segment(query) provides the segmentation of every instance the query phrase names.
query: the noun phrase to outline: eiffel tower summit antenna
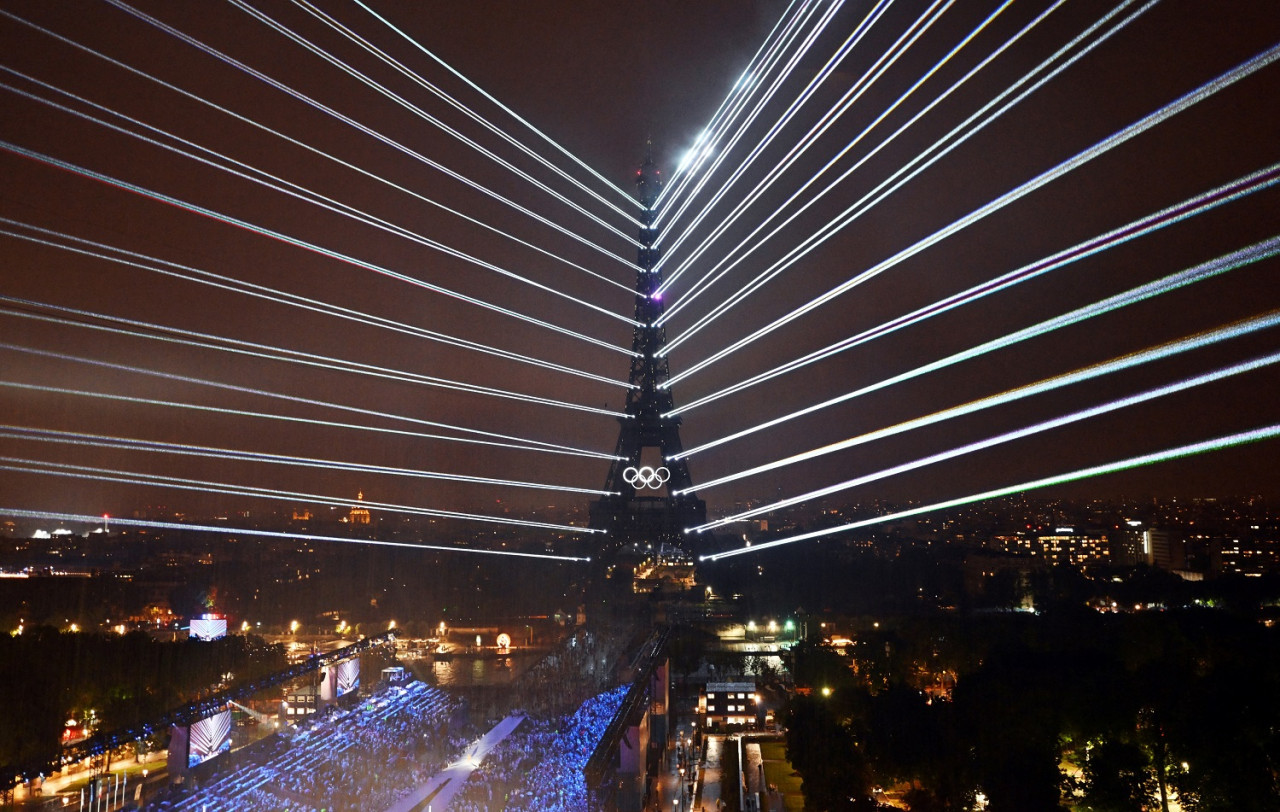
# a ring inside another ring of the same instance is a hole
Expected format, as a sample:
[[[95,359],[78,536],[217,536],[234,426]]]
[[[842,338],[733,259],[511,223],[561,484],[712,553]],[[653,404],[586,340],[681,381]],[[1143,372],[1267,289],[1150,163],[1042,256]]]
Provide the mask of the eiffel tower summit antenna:
[[[652,544],[655,550],[663,544],[685,547],[684,528],[705,523],[706,503],[696,496],[686,460],[671,458],[683,450],[679,433],[681,417],[668,415],[674,410],[673,392],[664,386],[669,378],[669,362],[662,353],[666,339],[665,328],[654,324],[664,311],[663,299],[656,293],[662,281],[661,271],[655,269],[660,253],[653,245],[657,235],[654,206],[661,189],[661,176],[652,159],[650,142],[636,178],[637,195],[644,208],[639,236],[634,319],[640,324],[634,328],[628,393],[615,453],[604,488],[612,494],[590,503],[590,525],[608,531],[615,549],[638,542]]]

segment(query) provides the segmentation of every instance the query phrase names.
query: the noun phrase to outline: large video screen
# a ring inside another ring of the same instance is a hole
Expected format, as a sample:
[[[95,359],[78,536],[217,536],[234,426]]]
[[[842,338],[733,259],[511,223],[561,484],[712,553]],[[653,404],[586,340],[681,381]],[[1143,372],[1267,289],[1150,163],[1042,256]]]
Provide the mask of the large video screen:
[[[360,662],[358,656],[340,663],[336,667],[336,696],[340,697],[359,688]]]
[[[227,632],[227,621],[225,617],[208,614],[198,617],[193,617],[190,622],[189,638],[209,641],[225,637]]]
[[[191,724],[189,731],[188,768],[192,768],[231,749],[232,714],[229,709]]]

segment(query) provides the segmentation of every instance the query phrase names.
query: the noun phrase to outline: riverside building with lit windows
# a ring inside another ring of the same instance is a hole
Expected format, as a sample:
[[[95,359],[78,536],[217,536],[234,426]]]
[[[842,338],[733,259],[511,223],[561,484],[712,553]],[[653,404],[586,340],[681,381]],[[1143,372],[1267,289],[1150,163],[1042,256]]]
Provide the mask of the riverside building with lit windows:
[[[758,723],[758,710],[759,699],[754,682],[717,682],[706,684],[699,698],[699,712],[703,715],[705,727],[712,729],[723,729],[735,727],[755,727]]]

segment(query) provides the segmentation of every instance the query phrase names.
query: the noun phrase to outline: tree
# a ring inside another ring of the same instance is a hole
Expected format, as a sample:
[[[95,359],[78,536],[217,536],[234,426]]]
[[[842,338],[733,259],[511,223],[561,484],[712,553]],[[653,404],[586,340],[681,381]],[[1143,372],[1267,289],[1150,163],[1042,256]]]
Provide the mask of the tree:
[[[980,672],[960,680],[955,693],[956,706],[973,748],[976,782],[989,798],[989,812],[1058,812],[1063,778],[1059,768],[1061,719],[1058,708],[1060,694],[1055,661],[1041,653],[1021,648],[998,652],[990,657]]]
[[[1088,808],[1097,812],[1143,812],[1156,791],[1156,777],[1146,751],[1136,743],[1127,741],[1107,740],[1088,749],[1087,761],[1083,768],[1083,801]]]
[[[854,809],[854,799],[867,796],[869,779],[865,761],[858,749],[847,723],[836,716],[828,696],[793,696],[788,715],[787,746],[788,759],[802,778],[806,810],[829,812]]]

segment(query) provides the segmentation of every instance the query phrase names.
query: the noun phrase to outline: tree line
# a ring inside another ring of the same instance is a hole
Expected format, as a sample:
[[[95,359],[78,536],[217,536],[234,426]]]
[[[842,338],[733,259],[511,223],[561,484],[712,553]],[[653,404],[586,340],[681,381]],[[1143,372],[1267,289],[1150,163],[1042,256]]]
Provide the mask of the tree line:
[[[0,765],[16,768],[38,767],[56,761],[61,745],[61,736],[68,719],[83,721],[92,712],[98,730],[136,726],[210,692],[227,681],[254,680],[286,667],[283,650],[254,637],[230,636],[214,641],[160,641],[143,632],[115,634],[61,632],[50,627],[33,627],[17,635],[0,635]]]
[[[814,641],[797,647],[793,667],[797,685],[813,690],[793,697],[786,713],[788,755],[804,782],[807,809],[822,810],[872,808],[875,787],[907,786],[906,801],[913,812],[968,811],[981,796],[990,812],[1167,810],[1175,799],[1188,812],[1273,810],[1280,788],[1280,629],[1225,611],[1196,609],[1126,614],[1062,611],[1041,616],[1011,613],[888,620],[862,634],[849,656]],[[924,691],[941,673],[955,681],[951,693]]]

